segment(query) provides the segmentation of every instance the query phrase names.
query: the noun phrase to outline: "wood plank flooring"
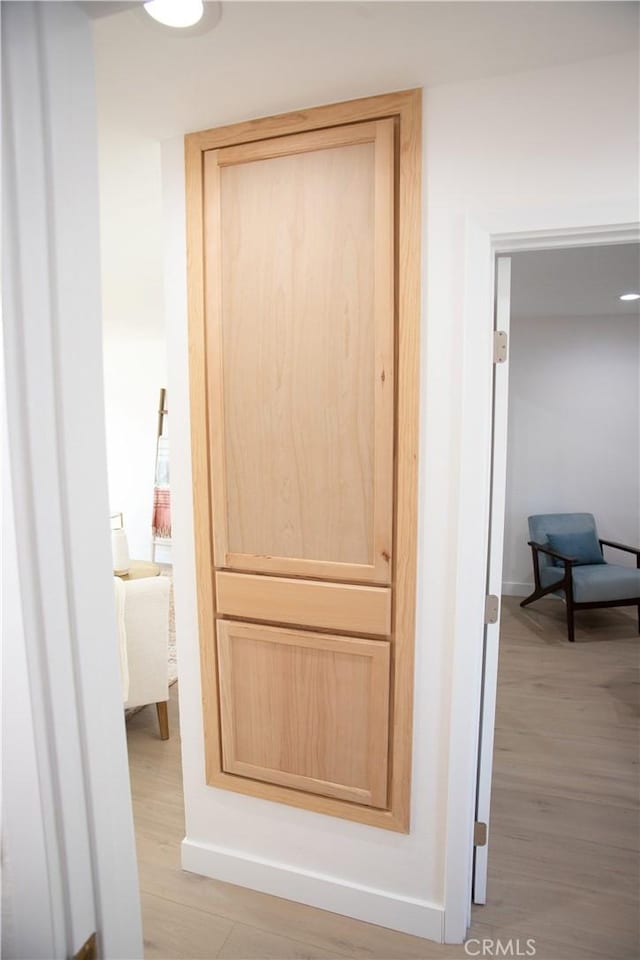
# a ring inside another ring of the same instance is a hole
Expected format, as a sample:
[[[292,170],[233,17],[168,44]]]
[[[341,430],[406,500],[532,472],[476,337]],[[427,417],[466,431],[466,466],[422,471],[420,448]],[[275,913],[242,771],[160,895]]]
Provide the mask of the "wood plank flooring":
[[[540,960],[633,960],[640,956],[638,933],[639,845],[638,793],[638,656],[640,645],[635,622],[627,610],[591,611],[578,614],[577,643],[566,643],[562,604],[551,599],[521,611],[516,598],[504,598],[487,906],[474,908],[471,938],[517,939],[524,953],[526,938],[534,938]],[[375,960],[430,960],[467,957],[463,946],[444,946],[181,871],[179,846],[184,834],[177,693],[174,685],[169,708],[171,740],[159,741],[154,707],[146,708],[127,723],[145,937],[145,957],[163,960],[232,960],[295,960],[348,957]]]

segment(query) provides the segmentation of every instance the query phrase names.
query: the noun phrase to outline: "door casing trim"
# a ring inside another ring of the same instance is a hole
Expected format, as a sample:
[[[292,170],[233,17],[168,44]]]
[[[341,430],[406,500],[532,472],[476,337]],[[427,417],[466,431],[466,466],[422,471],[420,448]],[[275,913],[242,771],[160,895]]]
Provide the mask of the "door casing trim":
[[[447,823],[445,840],[444,943],[462,943],[471,920],[471,896],[478,742],[480,715],[486,569],[488,555],[492,400],[493,285],[496,255],[521,251],[640,242],[640,222],[627,219],[628,208],[616,203],[602,208],[553,210],[553,219],[566,227],[549,226],[544,210],[521,210],[468,214],[464,227],[463,346],[464,391],[461,399],[460,460],[458,479],[458,527],[448,760]]]

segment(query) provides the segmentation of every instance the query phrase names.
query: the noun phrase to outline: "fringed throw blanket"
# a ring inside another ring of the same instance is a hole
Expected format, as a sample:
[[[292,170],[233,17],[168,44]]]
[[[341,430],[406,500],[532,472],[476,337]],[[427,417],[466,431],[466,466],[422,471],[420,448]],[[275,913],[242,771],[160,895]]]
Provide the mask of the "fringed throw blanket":
[[[158,441],[155,485],[154,490],[153,517],[152,526],[154,539],[171,539],[171,502],[169,482],[170,477],[169,470],[169,441],[167,436],[161,436]]]
[[[168,487],[161,488],[157,486],[154,490],[153,525],[153,537],[163,539],[171,539],[171,513],[170,490]]]

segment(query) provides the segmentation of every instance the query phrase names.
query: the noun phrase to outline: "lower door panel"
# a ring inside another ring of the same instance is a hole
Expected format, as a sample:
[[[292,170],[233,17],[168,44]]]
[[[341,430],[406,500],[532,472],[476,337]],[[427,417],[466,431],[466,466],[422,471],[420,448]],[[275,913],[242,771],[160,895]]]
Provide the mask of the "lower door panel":
[[[387,768],[389,728],[390,643],[383,641],[337,636],[219,619],[217,623],[223,769],[229,773],[379,808],[387,807]]]

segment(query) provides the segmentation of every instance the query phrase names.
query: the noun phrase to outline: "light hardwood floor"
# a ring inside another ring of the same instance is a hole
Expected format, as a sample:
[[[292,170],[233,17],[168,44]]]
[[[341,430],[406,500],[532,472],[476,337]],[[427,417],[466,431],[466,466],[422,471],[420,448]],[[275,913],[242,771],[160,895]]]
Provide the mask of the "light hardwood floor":
[[[521,611],[515,598],[505,598],[499,678],[488,905],[474,908],[470,938],[519,939],[522,952],[527,938],[535,938],[538,960],[630,960],[640,955],[638,932],[639,848],[638,795],[638,656],[640,645],[635,622],[626,610],[589,611],[577,615],[577,643],[566,642],[562,604],[551,599]],[[129,720],[128,735],[145,933],[145,957],[166,960],[203,960],[217,957],[250,960],[295,960],[348,957],[375,960],[425,960],[466,957],[463,946],[444,946],[184,872],[179,867],[179,845],[184,833],[176,686],[172,688],[170,710],[171,740],[159,741],[155,709],[147,708]]]

